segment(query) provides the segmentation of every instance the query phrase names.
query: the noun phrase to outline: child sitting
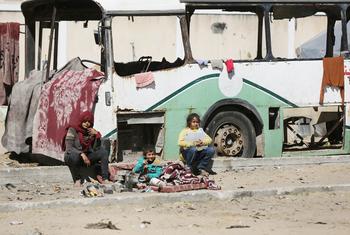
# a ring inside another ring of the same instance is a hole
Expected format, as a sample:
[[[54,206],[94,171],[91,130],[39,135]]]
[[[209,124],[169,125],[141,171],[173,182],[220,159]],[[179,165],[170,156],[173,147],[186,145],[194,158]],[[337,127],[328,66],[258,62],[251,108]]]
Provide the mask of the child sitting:
[[[200,119],[199,115],[195,113],[191,113],[187,118],[187,127],[182,130],[179,135],[178,144],[180,147],[180,151],[182,155],[185,159],[186,165],[191,168],[193,174],[199,174],[203,176],[209,176],[209,171],[213,172],[209,169],[209,164],[215,152],[214,148],[210,146],[212,140],[204,131],[200,126]]]
[[[153,178],[158,178],[162,173],[162,167],[160,164],[160,160],[156,158],[156,156],[155,151],[153,147],[145,147],[143,151],[143,156],[140,157],[137,162],[133,169],[133,172],[138,173],[140,173],[139,181],[142,182],[148,182]]]

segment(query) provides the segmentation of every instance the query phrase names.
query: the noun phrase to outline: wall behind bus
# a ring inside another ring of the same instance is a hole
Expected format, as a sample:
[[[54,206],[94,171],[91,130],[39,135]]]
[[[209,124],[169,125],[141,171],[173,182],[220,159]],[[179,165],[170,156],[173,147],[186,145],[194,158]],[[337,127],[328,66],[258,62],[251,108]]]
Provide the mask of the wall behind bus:
[[[177,34],[181,34],[178,27],[177,28],[178,20],[177,16],[159,17],[154,16],[150,17],[122,17],[114,18],[112,26],[113,32],[113,37],[114,57],[117,62],[128,62],[137,60],[143,56],[152,56],[152,60],[161,61],[164,57],[169,61],[174,61],[178,56],[182,57],[183,53],[180,55],[177,54],[177,46],[180,46],[183,51],[182,45],[175,45],[183,43],[181,41],[177,42]]]
[[[63,38],[65,35],[66,39],[61,39],[61,44],[66,43],[66,60],[64,61],[63,57],[59,64],[63,67],[64,63],[73,58],[78,57],[82,59],[88,59],[96,62],[100,62],[100,47],[95,43],[94,38],[94,30],[97,30],[98,26],[98,21],[88,21],[88,27],[86,28],[83,27],[84,22],[79,21],[77,22],[61,22],[60,25],[65,31],[66,35],[62,34]],[[62,56],[63,53],[60,50],[58,53]]]
[[[275,57],[290,58],[296,58],[296,49],[306,42],[316,37],[327,29],[327,18],[322,15],[316,15],[310,17],[288,20],[289,19],[281,20],[275,20],[271,22],[271,27],[272,50]],[[324,49],[326,46],[324,44]]]
[[[258,19],[255,14],[239,14],[227,15],[229,14],[215,15],[200,14],[192,16],[190,32],[192,50],[194,58],[201,59],[221,59],[232,58],[236,60],[246,60],[255,59],[257,52],[257,41]],[[295,58],[295,50],[301,45],[326,30],[327,20],[325,16],[321,15],[317,15],[311,17],[288,20],[274,20],[271,24],[271,29],[272,49],[275,57],[288,58]],[[266,53],[265,40],[265,36],[263,33],[263,57]]]
[[[199,15],[194,15],[191,20],[190,36],[193,55],[194,59],[224,59],[228,58],[243,59],[253,59],[256,55],[257,42],[258,18],[252,14],[230,15],[225,14],[221,15],[217,14],[213,15],[201,14]]]
[[[257,48],[257,17],[253,14],[236,14],[232,15],[222,14],[209,15],[205,14],[201,14],[192,16],[190,34],[190,39],[194,58],[199,59],[219,59],[232,58],[236,60],[243,59],[255,59]],[[125,17],[121,17],[113,19],[113,39],[114,55],[115,61],[122,62],[127,62],[137,60],[142,56],[153,56],[153,60],[160,60],[164,57],[170,61],[174,61],[178,57],[183,57],[179,51],[183,51],[182,42],[179,28],[176,17],[169,18],[159,17],[135,17],[134,19]],[[295,51],[299,46],[315,37],[326,30],[326,17],[322,15],[317,15],[312,17],[288,20],[276,20],[271,23],[272,42],[272,46],[275,57],[292,58],[296,56]],[[97,29],[97,22],[89,22],[88,27],[83,29],[83,22],[61,22],[59,27],[66,32],[61,32],[59,56],[59,65],[63,66],[67,61],[77,56],[87,59],[99,61],[100,47],[94,43],[93,31]],[[265,40],[263,40],[263,54],[265,54]],[[47,49],[42,52],[47,54]]]

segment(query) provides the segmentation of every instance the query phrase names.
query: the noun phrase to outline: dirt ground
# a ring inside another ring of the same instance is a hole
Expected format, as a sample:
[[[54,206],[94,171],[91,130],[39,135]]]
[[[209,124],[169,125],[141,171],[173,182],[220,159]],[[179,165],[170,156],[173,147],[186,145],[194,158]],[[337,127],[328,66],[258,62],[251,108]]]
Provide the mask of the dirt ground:
[[[32,235],[53,234],[152,234],[252,234],[350,234],[350,192],[335,192],[311,193],[270,197],[262,197],[240,198],[222,201],[216,200],[209,200],[205,202],[188,203],[184,202],[157,204],[138,204],[134,205],[120,204],[115,204],[107,206],[88,206],[66,207],[54,209],[29,209],[22,211],[0,213],[0,234]],[[278,166],[270,166],[250,168],[243,168],[211,176],[223,190],[246,190],[266,188],[312,185],[350,184],[350,163],[329,163],[325,164]],[[0,185],[0,203],[6,203],[28,201],[42,201],[57,200],[67,198],[81,198],[80,192],[82,188],[73,187],[72,182],[59,182],[52,184],[41,182],[31,184],[25,183],[14,185]],[[118,193],[122,196],[140,192]],[[0,167],[15,167],[14,163]],[[16,167],[27,167],[20,164]]]
[[[271,166],[252,168],[243,168],[236,170],[227,172],[223,172],[216,175],[210,176],[216,183],[222,187],[222,190],[246,190],[279,187],[311,185],[346,184],[350,183],[350,164],[336,163],[328,164],[306,165],[284,166],[277,167]],[[44,182],[37,183],[27,183],[11,185],[0,185],[0,203],[7,202],[36,201],[43,201],[70,198],[82,198],[80,191],[84,188],[74,188],[71,182],[59,182],[52,184],[48,184]],[[120,193],[123,195],[131,193]],[[111,196],[106,194],[106,197]]]
[[[38,166],[39,164],[34,162],[30,162],[27,157],[20,157],[19,155],[13,154],[15,156],[11,156],[11,154],[7,152],[7,153],[0,154],[0,168],[5,168],[9,167],[14,168],[33,167]]]
[[[240,198],[227,201],[210,201],[203,203],[190,203],[182,202],[161,204],[137,205],[125,205],[117,204],[104,207],[89,207],[85,206],[69,208],[32,210],[27,210],[19,212],[0,213],[0,234],[28,235],[51,234],[132,234],[207,234],[301,234],[316,235],[329,234],[346,235],[350,234],[350,192],[331,192],[329,193],[313,193],[309,194],[267,197]]]

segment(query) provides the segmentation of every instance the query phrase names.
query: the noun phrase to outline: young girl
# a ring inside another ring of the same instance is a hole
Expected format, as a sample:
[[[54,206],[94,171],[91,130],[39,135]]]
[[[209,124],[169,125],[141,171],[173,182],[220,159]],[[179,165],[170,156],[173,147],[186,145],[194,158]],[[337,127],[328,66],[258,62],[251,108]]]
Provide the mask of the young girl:
[[[138,173],[140,173],[140,178],[138,178],[143,180],[141,181],[147,182],[151,180],[153,178],[157,178],[161,175],[162,171],[162,167],[159,165],[160,163],[159,159],[156,158],[155,150],[151,147],[145,147],[143,151],[143,156],[140,157],[137,162],[134,168],[133,167],[133,172]]]
[[[214,148],[208,145],[211,144],[212,140],[204,131],[200,126],[200,119],[199,115],[195,113],[190,113],[187,118],[187,127],[182,130],[179,135],[178,144],[180,148],[181,153],[185,159],[187,167],[190,167],[193,173],[197,173],[198,170],[200,175],[207,176],[209,175],[208,171],[208,167],[209,163],[213,156],[215,152]]]
[[[108,183],[108,153],[105,149],[101,147],[101,135],[98,131],[93,128],[94,122],[93,114],[87,111],[80,114],[79,120],[77,124],[71,124],[67,129],[67,133],[64,138],[63,147],[64,152],[65,150],[64,159],[66,164],[68,165],[72,175],[73,180],[76,186],[81,185],[82,177],[80,174],[80,168],[84,165],[89,166],[101,162],[101,166],[102,176],[104,183]]]

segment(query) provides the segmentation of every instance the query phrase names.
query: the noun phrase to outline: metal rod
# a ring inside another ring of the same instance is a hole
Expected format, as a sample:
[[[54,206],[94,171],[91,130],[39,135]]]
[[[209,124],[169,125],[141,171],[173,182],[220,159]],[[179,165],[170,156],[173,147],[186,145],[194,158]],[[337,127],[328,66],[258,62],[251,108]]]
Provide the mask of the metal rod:
[[[50,69],[51,59],[52,51],[53,35],[54,27],[56,16],[56,8],[57,7],[53,6],[53,11],[51,23],[50,35],[49,48],[48,55],[48,59],[46,71],[46,76],[45,81],[48,81]]]
[[[335,42],[334,29],[335,23],[335,19],[333,15],[327,14],[327,30],[326,53],[325,57],[333,57],[333,47]]]
[[[179,21],[180,19],[180,25],[182,34],[182,38],[185,54],[185,60],[188,62],[192,62],[193,60],[193,58],[190,43],[189,35],[189,31],[186,17],[184,16],[180,16]]]
[[[35,69],[35,22],[26,20],[26,27],[25,32],[26,30],[25,39],[25,61],[26,59],[25,68],[25,77],[29,76],[29,72],[34,69]]]
[[[266,3],[264,10],[264,17],[265,29],[266,47],[266,54],[265,59],[268,60],[272,60],[273,58],[272,48],[271,43],[271,36],[270,21],[270,17],[269,12],[270,14],[271,5],[267,4]]]
[[[257,55],[256,59],[262,59],[262,44],[263,28],[263,22],[264,16],[263,12],[258,11],[257,13],[258,17],[258,32],[257,49]]]
[[[341,15],[342,29],[341,46],[341,55],[345,55],[346,59],[349,53],[348,43],[347,32],[347,11],[348,5],[346,4],[341,4]]]
[[[55,36],[54,51],[54,58],[53,69],[56,70],[57,70],[57,62],[58,46],[58,42],[59,38],[58,40],[59,34],[58,36],[59,28],[59,24],[57,23],[55,23]]]
[[[328,132],[319,140],[317,144],[320,145],[323,141],[323,140],[329,136],[331,134],[332,134],[335,129],[340,125],[344,118],[344,116],[342,116]]]
[[[37,59],[38,57],[37,62],[38,60],[37,65],[37,69],[40,70],[41,70],[41,61],[42,45],[42,35],[43,27],[42,22],[40,22],[39,27],[39,31],[38,46],[38,52]]]
[[[310,147],[304,142],[304,138],[299,134],[298,133],[298,132],[294,130],[291,126],[287,124],[286,126],[290,131],[291,129],[292,133],[296,135],[301,141],[301,143],[307,147]]]

